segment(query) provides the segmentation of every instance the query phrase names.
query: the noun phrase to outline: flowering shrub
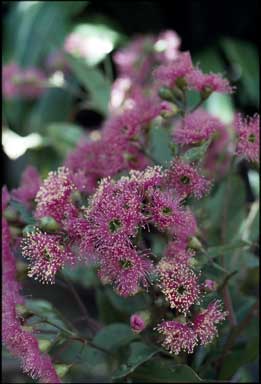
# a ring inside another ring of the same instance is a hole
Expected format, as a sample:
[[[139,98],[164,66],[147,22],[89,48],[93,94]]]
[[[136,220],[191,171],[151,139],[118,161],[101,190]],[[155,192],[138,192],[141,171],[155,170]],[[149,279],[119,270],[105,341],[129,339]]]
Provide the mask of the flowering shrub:
[[[113,55],[118,75],[112,86],[107,115],[98,131],[83,135],[58,168],[42,178],[35,167],[29,166],[23,173],[19,187],[10,191],[3,189],[3,325],[3,341],[8,351],[21,360],[23,370],[33,378],[45,383],[58,383],[77,370],[78,358],[84,365],[105,362],[107,376],[116,381],[124,377],[129,381],[145,377],[149,382],[151,363],[159,367],[160,381],[200,381],[197,372],[205,379],[231,378],[224,373],[224,359],[228,358],[247,317],[255,316],[256,304],[249,308],[249,314],[244,317],[235,314],[229,285],[235,274],[235,249],[237,260],[246,251],[255,265],[255,256],[250,253],[258,236],[252,236],[253,211],[236,212],[241,206],[232,200],[243,186],[236,173],[240,164],[246,161],[256,168],[259,162],[259,114],[249,118],[238,113],[230,124],[224,123],[221,116],[213,116],[206,108],[206,102],[214,93],[229,94],[237,91],[221,74],[203,72],[193,61],[189,52],[180,51],[181,39],[174,31],[165,31],[156,36],[139,36]],[[48,58],[46,74],[35,68],[23,69],[13,62],[3,67],[3,97],[8,98],[38,98],[49,86],[53,68],[63,71],[64,76],[80,75],[85,68],[84,59],[92,49],[89,40],[82,44],[82,35],[75,32],[66,38],[64,48]],[[87,329],[79,329],[64,320],[50,305],[24,299],[16,273],[16,257],[27,261],[27,276],[43,284],[52,284],[53,296],[60,281],[69,286],[83,312]],[[88,311],[89,303],[81,300],[73,283],[77,271],[93,273],[99,311],[93,318]],[[73,342],[83,347],[80,351],[62,356],[63,346]],[[107,307],[117,313],[112,321],[101,313]],[[157,145],[162,137],[168,137],[164,144]],[[235,225],[237,220],[243,221],[240,229]],[[159,159],[157,149],[164,156],[163,162]],[[190,102],[191,95],[197,99],[195,103]],[[57,336],[43,339],[44,334]]]

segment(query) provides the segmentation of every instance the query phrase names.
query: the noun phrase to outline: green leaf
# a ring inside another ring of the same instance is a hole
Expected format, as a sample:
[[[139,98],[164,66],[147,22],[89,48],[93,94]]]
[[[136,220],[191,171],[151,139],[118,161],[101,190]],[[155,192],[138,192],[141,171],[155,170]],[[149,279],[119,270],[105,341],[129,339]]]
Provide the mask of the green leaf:
[[[130,327],[123,323],[115,323],[107,326],[97,333],[93,340],[94,344],[105,349],[109,351],[114,351],[121,347],[130,343],[136,336],[132,331]]]
[[[159,351],[159,348],[158,348],[154,346],[149,346],[141,342],[134,342],[130,344],[130,353],[126,363],[122,364],[113,374],[113,379],[118,379],[127,375],[131,373],[140,365],[147,361]]]
[[[194,55],[193,61],[195,64],[199,64],[201,70],[205,72],[211,72],[209,71],[216,72],[224,72],[225,66],[225,64],[216,48],[206,48],[206,49]]]
[[[104,77],[101,71],[95,68],[88,66],[85,61],[81,59],[77,59],[71,56],[67,55],[67,59],[70,65],[72,70],[79,81],[90,93],[90,106],[104,115],[107,113],[110,94],[111,85],[109,79]]]
[[[205,154],[210,144],[211,140],[210,139],[200,145],[192,148],[187,151],[181,156],[184,161],[191,162],[196,161],[203,160]]]
[[[151,153],[153,157],[159,164],[164,165],[172,159],[172,152],[169,146],[170,139],[169,134],[166,128],[163,127],[155,124],[151,127],[150,132],[150,136],[149,153]]]
[[[228,124],[232,122],[234,117],[234,107],[233,105],[231,96],[223,94],[217,93],[213,93],[206,101],[206,108],[210,114],[220,119],[223,123]]]
[[[111,287],[106,287],[105,292],[108,298],[114,307],[119,311],[126,314],[130,315],[136,312],[143,310],[147,308],[149,304],[149,296],[143,293],[136,294],[135,296],[127,297],[122,297],[116,294]]]
[[[49,88],[41,97],[38,101],[34,106],[30,115],[27,122],[29,131],[36,131],[44,133],[48,124],[55,122],[64,122],[68,120],[71,112],[72,106],[72,95],[68,91],[61,88]]]
[[[94,268],[80,265],[79,266],[71,267],[67,267],[65,266],[62,271],[63,274],[72,281],[83,286],[84,287],[88,288],[96,286],[99,284],[99,280],[97,278],[96,273]]]
[[[240,40],[227,38],[223,38],[220,42],[221,46],[224,50],[225,54],[232,64],[239,66],[239,70],[241,71],[241,75],[239,80],[242,82],[242,93],[245,94],[247,102],[249,98],[257,107],[259,103],[259,63],[258,52],[256,48],[252,43]]]
[[[32,213],[28,211],[26,207],[21,203],[15,200],[11,200],[10,202],[10,206],[14,208],[18,211],[23,222],[27,224],[33,224],[35,223],[35,219],[34,218],[32,215]]]
[[[137,368],[131,376],[135,381],[133,382],[141,382],[156,383],[174,383],[183,382],[187,383],[204,382],[189,366],[181,364],[176,365],[172,360],[172,362],[161,359],[154,359],[145,363],[141,366]]]
[[[79,141],[84,135],[84,130],[79,126],[75,124],[65,123],[53,123],[46,128],[48,140],[53,147],[59,152],[61,156],[65,157],[68,152],[74,148]]]

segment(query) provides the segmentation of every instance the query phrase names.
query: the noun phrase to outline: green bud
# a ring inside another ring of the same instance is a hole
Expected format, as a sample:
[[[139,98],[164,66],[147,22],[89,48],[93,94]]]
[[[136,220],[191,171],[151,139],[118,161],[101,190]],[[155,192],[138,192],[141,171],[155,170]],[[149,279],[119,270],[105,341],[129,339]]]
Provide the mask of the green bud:
[[[22,233],[22,232],[21,228],[15,227],[16,226],[11,226],[9,227],[11,234],[11,235],[14,239],[15,238],[21,235]]]
[[[16,304],[16,312],[20,315],[24,317],[26,317],[30,312],[25,306],[20,304]]]
[[[163,99],[164,100],[170,101],[174,101],[174,97],[171,89],[167,87],[161,87],[158,92],[159,97]]]
[[[184,77],[181,77],[177,79],[176,82],[176,86],[183,90],[186,89],[187,85],[187,82]]]
[[[198,259],[197,261],[193,256],[192,258],[190,258],[188,262],[190,266],[190,267],[195,268],[199,265]]]
[[[190,240],[188,244],[188,247],[191,248],[195,250],[202,250],[203,248],[203,247],[201,243],[197,237],[193,236]]]
[[[150,323],[151,315],[150,311],[146,310],[141,311],[137,312],[137,313],[143,320],[146,326]]]
[[[45,216],[40,219],[40,223],[39,224],[40,228],[44,230],[53,232],[57,231],[60,227],[60,226],[56,221],[55,219],[50,216]]]
[[[73,192],[71,196],[72,198],[72,202],[76,204],[81,204],[82,199],[81,194],[78,190],[77,190]]]
[[[38,345],[41,352],[47,352],[51,346],[52,344],[53,343],[49,340],[45,339],[39,339],[38,341]]]
[[[67,373],[72,366],[72,364],[54,364],[55,369],[57,374],[60,378],[63,378]]]
[[[34,233],[36,228],[34,225],[30,224],[31,225],[27,225],[26,228],[25,226],[22,232],[24,236],[25,236],[30,233]]]
[[[10,206],[6,208],[4,212],[4,217],[5,217],[7,221],[12,222],[17,221],[19,217],[18,214],[18,213],[15,208],[14,208]]]
[[[208,87],[205,87],[203,91],[201,93],[201,98],[202,100],[206,100],[212,93],[213,92],[212,88]]]

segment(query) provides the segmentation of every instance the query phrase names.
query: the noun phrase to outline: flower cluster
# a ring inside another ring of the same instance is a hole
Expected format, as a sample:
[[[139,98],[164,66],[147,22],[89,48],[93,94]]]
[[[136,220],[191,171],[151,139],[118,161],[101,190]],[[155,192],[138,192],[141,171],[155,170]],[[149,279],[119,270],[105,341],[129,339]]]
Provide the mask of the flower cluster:
[[[235,126],[238,136],[238,141],[236,151],[237,155],[243,156],[251,161],[259,162],[260,140],[260,118],[258,114],[256,114],[251,118],[249,117],[245,119],[242,115],[238,114],[235,119]]]

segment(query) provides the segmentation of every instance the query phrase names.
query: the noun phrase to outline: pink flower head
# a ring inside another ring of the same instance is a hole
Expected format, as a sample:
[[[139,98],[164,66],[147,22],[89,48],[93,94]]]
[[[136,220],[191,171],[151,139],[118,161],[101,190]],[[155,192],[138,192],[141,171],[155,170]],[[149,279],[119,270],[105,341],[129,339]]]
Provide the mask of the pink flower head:
[[[131,170],[130,173],[130,179],[135,182],[139,184],[140,188],[144,191],[145,191],[150,188],[156,188],[163,184],[164,177],[163,172],[161,166],[155,166],[151,167],[147,167],[144,171],[139,171]]]
[[[202,109],[199,109],[189,114],[188,114],[175,125],[173,132],[173,138],[175,143],[182,144],[194,144],[209,139],[212,134],[218,130],[220,130],[222,125],[221,121],[215,117],[211,116],[208,112]]]
[[[173,260],[162,258],[157,267],[158,272],[160,281],[159,285],[163,293],[170,304],[170,308],[175,308],[178,312],[182,312],[186,316],[191,306],[199,302],[200,288],[198,283],[198,279],[195,273],[189,267],[184,264],[178,264]]]
[[[15,97],[35,98],[39,96],[43,93],[44,89],[44,83],[46,79],[45,75],[39,69],[33,68],[22,69],[15,63],[11,63],[4,66],[2,75],[3,79],[3,93],[6,98],[11,99]]]
[[[225,79],[219,74],[209,73],[211,74],[204,74],[201,70],[197,69],[193,69],[190,73],[187,74],[186,78],[188,82],[190,88],[194,89],[200,92],[209,92],[232,93],[234,90],[234,88],[230,86],[230,85],[227,79]]]
[[[145,323],[141,316],[138,314],[133,314],[130,319],[130,325],[132,329],[135,333],[139,333],[143,331],[145,328]]]
[[[195,317],[194,322],[193,320],[194,325],[193,327],[196,334],[200,341],[204,345],[210,343],[217,334],[217,324],[224,320],[227,315],[227,312],[223,312],[221,308],[221,301],[217,300],[208,305],[208,307]]]
[[[36,168],[32,166],[28,166],[23,173],[21,178],[20,187],[12,191],[12,196],[14,199],[19,201],[30,207],[40,187],[41,183],[41,179],[38,172]]]
[[[116,243],[126,244],[130,242],[130,237],[135,236],[137,232],[138,226],[143,224],[144,218],[141,210],[142,202],[142,195],[138,188],[134,189],[134,183],[130,183],[127,181],[120,181],[114,184],[111,179],[103,179],[92,199],[90,206],[86,212],[86,220],[88,221],[89,227],[83,236],[88,250],[91,243],[95,249],[110,247]]]
[[[258,114],[256,114],[252,117],[243,118],[243,115],[237,114],[235,121],[235,127],[238,134],[238,139],[236,151],[236,155],[243,156],[251,161],[259,162],[260,132],[260,118]]]
[[[177,232],[177,227],[184,227],[185,223],[185,217],[186,212],[182,209],[180,199],[174,198],[172,192],[163,192],[159,190],[153,190],[149,195],[149,201],[148,210],[150,217],[150,219],[157,228],[162,231],[168,230],[169,232],[173,232],[174,227]]]
[[[64,221],[69,215],[75,215],[76,209],[72,203],[71,198],[72,192],[76,189],[73,183],[71,175],[69,170],[63,167],[59,167],[57,171],[53,172],[49,172],[47,179],[45,179],[36,196],[35,200],[37,204],[35,212],[35,217],[40,218],[45,216],[49,216],[53,217],[56,221],[60,223]]]
[[[209,292],[216,291],[217,287],[217,285],[216,281],[210,280],[211,279],[206,279],[203,284],[203,288],[207,291]]]
[[[44,284],[49,283],[54,284],[56,274],[66,263],[73,264],[75,260],[75,258],[70,249],[62,243],[60,236],[51,234],[43,233],[37,229],[33,232],[27,233],[27,237],[22,240],[22,255],[29,260],[29,269],[28,276],[40,281]]]
[[[177,58],[169,64],[165,65],[164,64],[158,67],[154,72],[154,76],[161,86],[175,87],[177,80],[185,77],[189,73],[190,73],[193,67],[190,54],[189,52],[184,52],[179,54]]]
[[[154,45],[154,49],[156,52],[155,57],[160,61],[165,61],[170,62],[174,60],[175,60],[179,53],[179,49],[181,44],[181,40],[177,33],[175,31],[169,30],[165,30],[167,31],[162,32],[158,35],[157,39]]]
[[[100,260],[99,276],[104,283],[113,283],[118,294],[122,296],[127,296],[134,295],[139,291],[139,287],[141,286],[146,288],[148,284],[148,275],[152,269],[152,262],[147,258],[145,254],[139,254],[135,249],[125,245],[117,244],[116,242],[115,246],[103,251]]]
[[[174,188],[181,197],[186,197],[192,195],[199,199],[205,194],[209,191],[211,184],[205,177],[199,174],[197,169],[189,164],[185,163],[185,162],[178,159],[174,159],[171,164],[169,169],[167,171],[166,176],[170,187]]]
[[[194,348],[197,344],[197,337],[193,329],[190,325],[181,323],[177,321],[173,320],[174,321],[164,321],[158,325],[155,329],[165,337],[162,344],[164,348],[166,348],[169,352],[178,355],[182,351],[189,353],[193,353]]]
[[[174,263],[179,264],[183,264],[188,265],[189,260],[196,254],[193,250],[187,249],[188,244],[187,243],[187,242],[182,239],[183,240],[169,242],[165,251],[165,255],[166,259],[171,259]]]

